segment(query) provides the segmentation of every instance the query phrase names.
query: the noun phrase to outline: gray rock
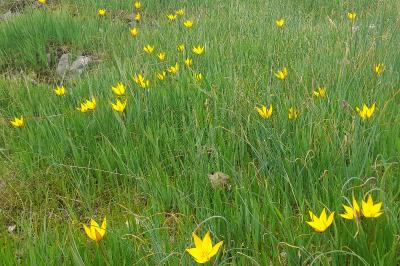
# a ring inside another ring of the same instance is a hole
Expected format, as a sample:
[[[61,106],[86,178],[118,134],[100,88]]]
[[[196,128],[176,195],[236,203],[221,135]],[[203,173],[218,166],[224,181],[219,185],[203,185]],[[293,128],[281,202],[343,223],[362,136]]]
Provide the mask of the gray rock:
[[[81,74],[87,66],[92,60],[89,56],[79,56],[72,64],[69,70],[71,71],[71,73],[77,74]]]
[[[63,54],[60,58],[59,63],[58,63],[56,71],[58,75],[63,76],[66,74],[69,68],[69,54],[67,53],[68,54]]]

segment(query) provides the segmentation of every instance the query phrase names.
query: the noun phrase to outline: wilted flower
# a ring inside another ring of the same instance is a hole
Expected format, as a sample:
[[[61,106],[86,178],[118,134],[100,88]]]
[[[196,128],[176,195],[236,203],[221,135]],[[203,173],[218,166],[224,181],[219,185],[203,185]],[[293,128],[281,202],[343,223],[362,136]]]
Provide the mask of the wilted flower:
[[[113,102],[112,104],[112,108],[116,111],[121,113],[124,112],[125,109],[127,104],[127,100],[126,100],[122,102],[121,101],[117,99],[115,105]]]
[[[327,217],[325,210],[325,208],[324,208],[319,218],[313,212],[309,211],[309,216],[310,214],[311,221],[307,221],[307,225],[308,224],[317,232],[324,232],[332,223],[334,219],[334,212],[333,212]]]
[[[136,1],[134,4],[134,5],[136,9],[140,9],[141,7],[141,2],[140,1]]]
[[[158,72],[156,75],[157,79],[161,81],[161,80],[165,80],[166,76],[166,71],[160,71],[162,72]]]
[[[286,21],[282,18],[278,19],[274,22],[276,22],[276,26],[280,28],[282,28],[284,26],[285,22]]]
[[[166,57],[166,54],[164,52],[160,52],[157,56],[160,61],[164,61]]]
[[[126,88],[124,84],[119,82],[116,86],[112,86],[112,90],[117,96],[121,96],[125,94]]]
[[[193,26],[193,22],[191,20],[188,20],[184,21],[183,25],[187,28],[191,28]]]
[[[203,239],[203,240],[194,233],[192,235],[195,244],[195,248],[189,248],[185,250],[194,258],[197,263],[202,264],[208,262],[212,257],[216,255],[223,243],[223,241],[218,242],[215,246],[212,245],[212,241],[209,232],[207,232]]]
[[[262,108],[256,107],[256,109],[257,111],[260,116],[265,119],[270,118],[272,114],[273,110],[273,108],[271,104],[269,108],[268,108],[264,105],[262,106],[260,107]]]
[[[347,13],[347,17],[350,21],[354,21],[357,15],[355,12],[352,11]]]
[[[98,15],[101,16],[105,16],[106,14],[106,9],[102,8],[98,10]]]
[[[106,232],[106,228],[107,224],[106,218],[104,218],[104,219],[101,226],[101,228],[95,220],[91,219],[90,224],[90,226],[83,225],[85,231],[88,237],[92,240],[98,242],[103,239],[104,236]]]
[[[319,87],[317,90],[313,91],[313,95],[316,97],[320,97],[322,98],[326,97],[326,88],[324,87]]]
[[[168,14],[167,16],[168,20],[173,21],[175,21],[177,17],[177,15],[172,14]]]
[[[359,115],[363,120],[369,119],[373,116],[375,109],[376,105],[375,103],[370,107],[369,107],[365,104],[364,103],[362,109],[361,109],[358,107],[356,107],[356,110]]]
[[[54,93],[58,96],[64,96],[65,94],[65,90],[64,86],[58,86],[54,89]]]
[[[291,107],[290,109],[289,107],[288,116],[289,120],[293,120],[297,119],[299,115],[299,111],[293,107]]]
[[[177,51],[179,52],[183,52],[185,49],[185,45],[183,44],[179,44],[177,47]]]
[[[131,37],[136,37],[139,33],[138,29],[135,27],[130,29],[130,34],[133,36]]]
[[[170,66],[167,70],[168,72],[172,74],[176,74],[179,70],[179,64],[177,63],[176,62],[175,66]]]
[[[281,70],[279,70],[275,73],[274,73],[277,78],[281,80],[284,80],[287,76],[288,75],[287,68],[285,67]]]
[[[10,121],[11,125],[17,128],[19,128],[23,126],[24,124],[24,119],[22,115],[20,118],[15,117],[14,119]]]
[[[184,64],[187,66],[191,66],[192,64],[192,59],[190,58],[188,58],[184,60]]]
[[[199,55],[203,54],[204,50],[204,46],[200,46],[200,45],[196,47],[193,47],[192,49],[193,53],[197,55]]]
[[[362,202],[362,213],[364,217],[369,218],[376,218],[382,215],[384,213],[381,211],[382,203],[383,202],[379,202],[375,204],[374,203],[372,199],[372,195],[370,194],[369,194],[367,202],[366,203],[363,199]]]
[[[378,65],[377,63],[374,67],[374,71],[378,77],[379,76],[381,75],[381,74],[384,70],[384,64],[379,63]]]
[[[349,206],[343,205],[345,212],[344,214],[340,214],[340,216],[346,219],[350,220],[354,219],[358,222],[362,215],[362,214],[361,210],[357,202],[353,196],[353,199],[352,206]]]
[[[154,50],[154,46],[152,46],[148,44],[144,47],[143,51],[144,49],[144,53],[145,51],[146,53],[151,54]]]
[[[149,87],[150,83],[150,81],[145,79],[145,77],[141,74],[135,74],[133,77],[134,82],[139,86],[142,88],[146,88]]]
[[[184,9],[179,9],[175,11],[175,15],[176,14],[181,16],[184,15]]]

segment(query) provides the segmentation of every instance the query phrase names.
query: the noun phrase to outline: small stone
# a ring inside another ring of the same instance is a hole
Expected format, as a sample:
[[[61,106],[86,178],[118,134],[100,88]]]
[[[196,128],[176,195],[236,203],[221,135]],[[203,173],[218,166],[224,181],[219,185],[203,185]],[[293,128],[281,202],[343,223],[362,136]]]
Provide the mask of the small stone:
[[[58,75],[63,76],[67,73],[69,66],[69,54],[67,53],[68,54],[64,54],[60,57],[58,65],[56,70]]]
[[[9,233],[13,233],[15,231],[16,227],[16,226],[14,223],[13,225],[9,225],[8,224],[7,229]]]
[[[77,74],[81,74],[84,70],[86,67],[92,60],[89,56],[79,56],[72,64],[70,68],[70,71],[73,73]]]
[[[209,174],[208,173],[208,177],[210,181],[213,188],[224,187],[228,185],[229,185],[229,181],[230,177],[224,173],[222,172],[217,172]]]

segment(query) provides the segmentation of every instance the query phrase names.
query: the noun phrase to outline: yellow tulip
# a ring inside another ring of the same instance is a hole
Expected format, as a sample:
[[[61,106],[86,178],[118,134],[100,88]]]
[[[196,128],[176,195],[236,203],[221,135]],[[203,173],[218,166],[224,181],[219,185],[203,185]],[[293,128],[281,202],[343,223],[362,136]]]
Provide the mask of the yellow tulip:
[[[179,52],[183,52],[185,49],[185,45],[183,44],[179,44],[177,47],[177,51]]]
[[[167,16],[168,20],[173,21],[175,21],[177,17],[177,15],[172,14],[168,14]]]
[[[381,74],[384,70],[384,64],[379,63],[378,65],[377,63],[374,67],[374,71],[378,77],[379,76],[381,75]]]
[[[64,96],[65,94],[65,90],[64,86],[58,86],[54,89],[54,93],[58,96]]]
[[[135,27],[130,29],[130,33],[132,37],[136,37],[139,33],[138,29]]]
[[[184,21],[183,25],[187,28],[191,28],[193,26],[193,22],[191,20],[188,20]]]
[[[126,88],[124,84],[119,82],[116,86],[112,86],[112,90],[117,96],[121,96],[125,94]]]
[[[160,52],[157,56],[160,61],[164,61],[166,57],[166,54],[164,52]]]
[[[184,15],[184,9],[179,9],[175,11],[175,15],[176,14],[181,16]]]
[[[371,107],[369,107],[365,104],[364,103],[362,109],[358,108],[360,107],[356,107],[356,110],[359,115],[362,119],[363,120],[370,119],[373,115],[375,111],[376,106],[375,102]]]
[[[209,231],[207,232],[203,239],[203,240],[195,234],[193,232],[192,236],[194,240],[195,246],[195,248],[189,248],[185,250],[194,258],[194,259],[197,263],[202,264],[207,262],[211,260],[212,257],[216,255],[223,243],[223,241],[218,242],[217,244],[213,246]]]
[[[324,232],[332,223],[334,219],[334,212],[331,213],[327,219],[327,216],[325,210],[325,208],[324,208],[319,218],[313,212],[309,211],[309,216],[310,214],[311,221],[305,221],[317,232]]]
[[[163,72],[158,72],[156,75],[157,79],[161,81],[161,80],[165,80],[166,76],[166,71],[161,71]]]
[[[141,7],[141,2],[140,1],[136,1],[134,4],[134,5],[136,9],[140,9]]]
[[[20,118],[15,117],[11,122],[10,120],[11,125],[17,128],[23,127],[24,123],[24,119],[22,115]]]
[[[168,72],[172,74],[176,74],[179,70],[179,64],[177,63],[176,62],[175,66],[170,66],[167,70]]]
[[[198,47],[193,47],[192,50],[194,54],[199,55],[203,54],[204,50],[204,46],[196,46]]]
[[[384,213],[381,211],[382,203],[383,202],[381,202],[374,204],[371,193],[369,194],[367,202],[366,203],[363,199],[362,202],[362,213],[364,217],[369,218],[376,218],[382,215]]]
[[[256,108],[257,111],[262,118],[266,119],[271,117],[273,110],[273,108],[271,104],[269,108],[268,108],[265,105],[261,106],[261,108],[257,107]]]
[[[102,8],[98,10],[98,15],[101,16],[105,16],[106,14],[106,9]]]
[[[344,209],[345,209],[345,213],[339,215],[342,217],[349,220],[355,219],[357,222],[361,218],[362,214],[361,210],[357,202],[353,196],[353,198],[352,207],[351,205],[349,206],[343,205]]]
[[[294,120],[298,118],[299,114],[300,114],[298,110],[293,107],[291,107],[290,109],[289,107],[288,116],[289,120]]]
[[[347,17],[350,21],[354,21],[357,15],[355,12],[352,11],[347,13]]]
[[[281,80],[284,80],[287,76],[288,75],[287,68],[285,67],[281,70],[279,70],[275,73],[274,73],[277,78]]]
[[[145,52],[149,54],[151,54],[154,50],[154,46],[152,46],[148,44],[143,48],[144,52]]]
[[[127,100],[126,100],[122,102],[121,101],[117,99],[115,104],[113,103],[111,104],[113,109],[116,111],[121,113],[124,112],[125,109],[127,104]]]
[[[184,60],[184,64],[187,66],[191,66],[192,64],[192,59],[190,58],[188,58]]]
[[[38,0],[38,3],[43,5],[46,4],[46,0]]]
[[[277,27],[282,28],[284,26],[285,22],[286,21],[282,18],[278,19],[275,21]]]
[[[138,22],[141,20],[141,15],[138,11],[138,13],[136,13],[135,17],[134,15],[134,20]]]
[[[103,239],[104,236],[106,232],[106,228],[107,224],[106,218],[105,217],[100,228],[99,224],[95,221],[96,220],[91,219],[90,224],[90,226],[88,226],[84,224],[83,226],[86,233],[89,238],[94,241],[98,242]]]
[[[193,77],[194,77],[196,81],[200,81],[204,78],[203,77],[202,73],[193,73]]]
[[[313,91],[313,95],[316,97],[318,97],[322,98],[326,97],[326,88],[324,87],[320,87],[315,91]]]
[[[150,84],[150,81],[145,79],[145,77],[141,74],[135,74],[133,77],[134,82],[140,87],[143,88],[148,88]]]

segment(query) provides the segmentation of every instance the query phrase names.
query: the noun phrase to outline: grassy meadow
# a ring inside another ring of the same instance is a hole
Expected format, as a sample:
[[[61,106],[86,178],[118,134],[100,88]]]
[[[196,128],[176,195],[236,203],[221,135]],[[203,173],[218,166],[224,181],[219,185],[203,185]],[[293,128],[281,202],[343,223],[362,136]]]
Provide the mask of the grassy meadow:
[[[400,265],[400,16],[400,2],[396,0],[370,0],[350,1],[328,0],[247,0],[142,0],[140,8],[136,9],[134,0],[48,0],[43,4],[33,0],[0,0],[0,15],[10,10],[16,15],[0,22],[0,265],[197,265],[196,260],[185,250],[195,246],[192,233],[202,237],[210,231],[213,243],[223,242],[215,256],[210,257],[206,265]],[[80,55],[90,56],[91,62],[81,74],[59,76],[56,71],[61,55],[69,52],[72,61]],[[93,219],[101,223],[107,217],[106,233],[100,241],[92,241],[82,227]],[[319,217],[324,208],[328,216],[334,212],[334,222],[318,232],[308,224],[310,211]],[[368,217],[365,203],[371,194],[374,203],[383,203],[378,217]],[[222,186],[212,186],[208,176],[219,171],[230,177]],[[117,96],[112,90],[120,82],[127,88],[123,96]],[[354,219],[343,219],[344,204],[354,211]],[[111,108],[118,98],[126,107],[121,113]],[[261,116],[257,109],[263,106],[273,108],[271,113]],[[85,100],[96,99],[96,107],[88,110]],[[13,126],[10,122],[23,116],[23,126]],[[61,97],[53,91],[57,86],[66,88]],[[364,104],[368,107],[377,106],[372,113],[361,111]],[[166,16],[181,9],[185,12],[170,19]],[[147,45],[155,46],[150,55],[142,49]],[[205,50],[198,55],[191,51],[194,46]],[[166,71],[166,79],[160,80],[156,74]],[[353,196],[362,209],[358,211],[353,202]],[[103,16],[97,13],[102,7],[107,11]],[[355,12],[356,18],[349,19],[348,12]],[[283,18],[284,24],[278,27],[276,20]],[[176,49],[181,43],[186,47],[182,52]],[[188,19],[194,24],[188,28],[184,24]],[[133,27],[139,32],[135,37],[130,31]],[[166,57],[162,62],[158,56],[162,51]],[[141,74],[146,81],[133,80]],[[141,16],[140,21],[134,21],[138,12]]]

